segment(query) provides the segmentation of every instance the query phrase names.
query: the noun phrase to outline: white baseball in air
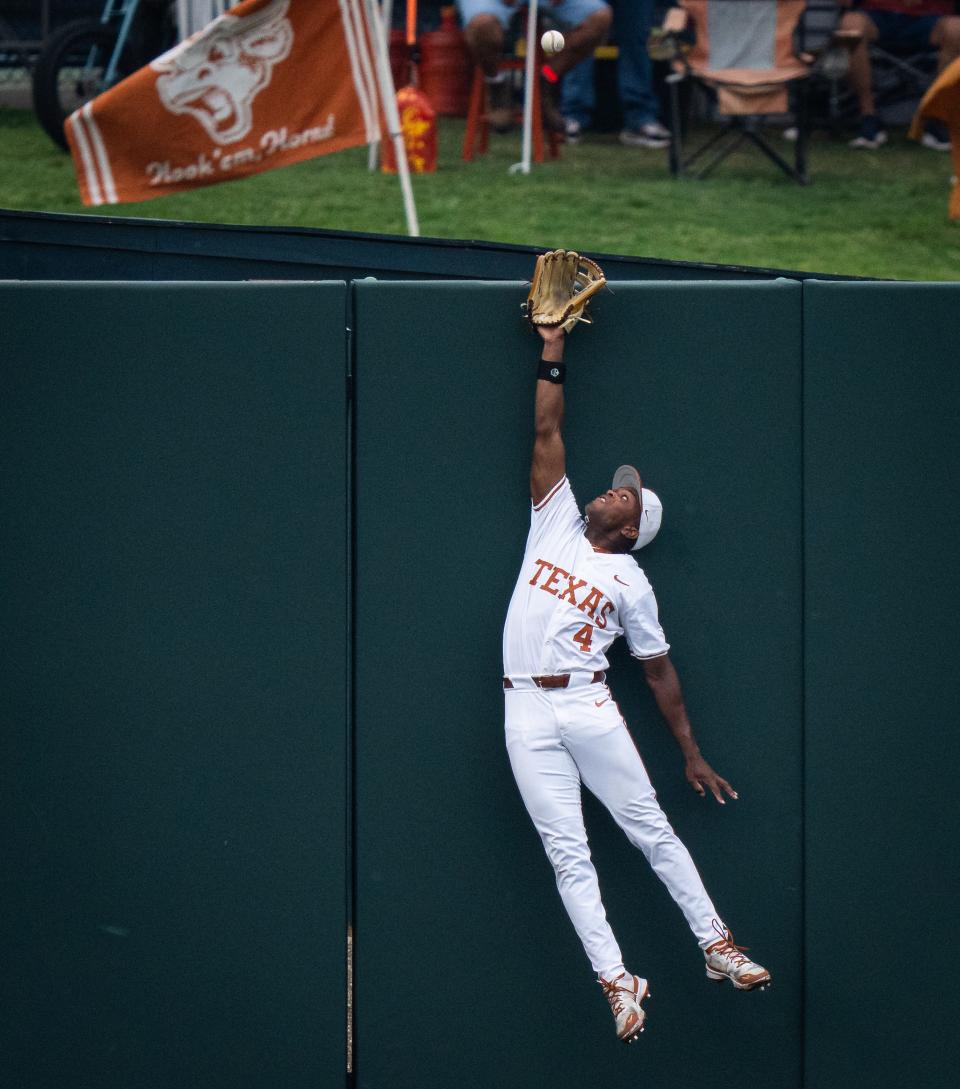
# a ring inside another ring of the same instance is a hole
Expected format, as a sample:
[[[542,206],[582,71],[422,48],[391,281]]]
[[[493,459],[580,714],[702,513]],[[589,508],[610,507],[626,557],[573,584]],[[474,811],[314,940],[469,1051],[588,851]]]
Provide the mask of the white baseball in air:
[[[556,30],[548,30],[541,36],[541,46],[545,54],[549,56],[555,55],[563,50],[565,45],[565,40],[562,34]]]

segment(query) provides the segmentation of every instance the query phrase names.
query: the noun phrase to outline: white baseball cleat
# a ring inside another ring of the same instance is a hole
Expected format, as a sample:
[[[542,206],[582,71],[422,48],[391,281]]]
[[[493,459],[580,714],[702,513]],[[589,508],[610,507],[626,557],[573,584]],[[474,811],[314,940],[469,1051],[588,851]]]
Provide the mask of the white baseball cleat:
[[[721,937],[704,950],[707,978],[712,981],[721,981],[728,978],[735,988],[744,990],[763,989],[771,982],[770,972],[744,955],[747,948],[735,946],[732,933],[714,924]]]
[[[650,996],[648,982],[644,978],[629,975],[625,972],[609,982],[602,977],[598,980],[615,1017],[617,1035],[620,1040],[626,1043],[633,1043],[644,1030],[646,1014],[640,1004]]]

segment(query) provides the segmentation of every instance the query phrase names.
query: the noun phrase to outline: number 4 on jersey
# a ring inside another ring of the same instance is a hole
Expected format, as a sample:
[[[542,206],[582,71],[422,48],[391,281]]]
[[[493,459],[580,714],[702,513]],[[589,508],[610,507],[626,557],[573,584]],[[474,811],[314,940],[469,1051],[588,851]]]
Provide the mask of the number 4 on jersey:
[[[593,629],[593,625],[586,624],[572,636],[573,641],[578,644],[583,652],[588,653],[591,649],[591,644]]]

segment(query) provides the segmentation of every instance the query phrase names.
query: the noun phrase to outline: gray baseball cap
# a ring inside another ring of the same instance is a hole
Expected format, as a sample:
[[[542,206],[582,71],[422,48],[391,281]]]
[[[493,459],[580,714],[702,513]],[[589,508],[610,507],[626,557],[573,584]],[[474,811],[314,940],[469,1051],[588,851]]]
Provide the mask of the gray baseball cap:
[[[641,497],[642,510],[639,525],[639,531],[637,539],[631,550],[635,551],[643,547],[653,540],[660,528],[662,519],[662,504],[657,495],[648,488],[643,487],[640,475],[637,469],[630,465],[622,465],[616,470],[611,487],[615,489],[626,487],[633,488]]]

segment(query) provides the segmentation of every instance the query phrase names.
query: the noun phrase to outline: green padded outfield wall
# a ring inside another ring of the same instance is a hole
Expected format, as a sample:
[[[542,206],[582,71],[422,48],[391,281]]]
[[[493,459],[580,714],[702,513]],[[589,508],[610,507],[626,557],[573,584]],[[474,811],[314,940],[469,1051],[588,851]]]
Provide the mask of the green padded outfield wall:
[[[4,960],[0,1083],[13,1089],[259,1089],[343,1085],[345,1077],[346,544],[347,534],[345,285],[4,285],[0,286],[2,495],[2,795]]]
[[[529,276],[537,248],[490,242],[405,237],[307,228],[237,226],[138,219],[122,216],[53,214],[0,209],[0,279],[45,280],[163,280],[334,279],[353,280],[369,276],[390,280],[458,279],[511,281]],[[774,270],[599,254],[608,280],[769,280],[781,274]],[[799,281],[813,273],[783,272]]]
[[[652,978],[651,1030],[636,1049],[621,1049],[513,784],[502,743],[499,633],[525,539],[534,364],[540,345],[518,318],[522,284],[358,284],[352,322],[344,284],[0,284],[0,458],[3,696],[1,706],[5,949],[0,1082],[22,1089],[344,1084],[349,548],[345,326],[355,327],[356,1071],[362,1089],[547,1085],[575,1089],[612,1075],[670,1089],[709,1079],[814,1089],[954,1085],[949,1050],[960,994],[941,964],[954,932],[949,907],[959,885],[951,773],[958,755],[954,545],[959,289],[955,284],[621,283],[594,303],[597,325],[571,338],[567,433],[570,475],[582,503],[602,489],[619,460],[637,460],[666,503],[665,530],[643,554],[705,753],[742,793],[726,810],[692,796],[634,662],[615,653],[611,679],[666,808],[736,934],[775,971],[775,987],[760,996],[709,988],[683,920],[645,864],[589,796],[586,812],[606,903],[631,967]]]
[[[806,933],[807,963],[806,1044],[808,1089],[898,1089],[903,1086],[948,1089],[958,1082],[956,1049],[960,991],[952,958],[957,938],[956,900],[960,885],[957,840],[957,770],[960,760],[957,610],[960,588],[956,553],[960,536],[957,489],[960,400],[960,284],[807,284],[804,289],[805,353],[806,730],[807,772]]]
[[[357,542],[356,563],[356,1070],[360,1089],[576,1088],[611,1081],[671,1089],[756,1082],[787,1089],[801,1086],[801,489],[800,284],[776,281],[760,284],[618,284],[594,302],[595,327],[576,330],[569,345],[567,436],[569,474],[581,503],[604,489],[619,462],[635,459],[666,505],[664,530],[641,558],[654,586],[703,752],[742,794],[724,809],[693,794],[637,665],[621,651],[613,661],[612,682],[665,807],[737,937],[772,968],[777,982],[766,993],[742,994],[706,982],[700,953],[678,910],[643,860],[591,798],[585,808],[607,910],[631,968],[651,978],[650,1029],[636,1049],[616,1044],[611,1015],[559,900],[548,862],[516,792],[502,742],[501,626],[523,551],[529,516],[528,483],[537,338],[520,319],[523,284],[356,283]]]

